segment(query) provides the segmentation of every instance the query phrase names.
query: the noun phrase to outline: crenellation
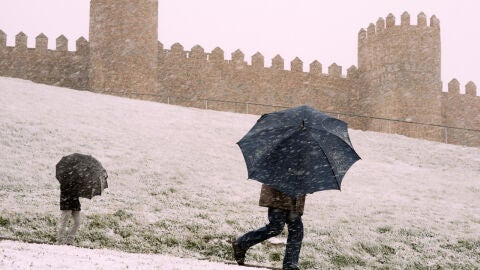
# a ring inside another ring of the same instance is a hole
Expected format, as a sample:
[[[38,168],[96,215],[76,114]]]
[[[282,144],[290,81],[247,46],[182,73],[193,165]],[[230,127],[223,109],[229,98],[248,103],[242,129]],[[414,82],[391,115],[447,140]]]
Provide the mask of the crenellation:
[[[260,52],[256,52],[251,58],[252,67],[257,68],[264,68],[264,57]]]
[[[88,55],[89,51],[89,42],[82,36],[76,40],[76,50],[77,54],[86,55]]]
[[[209,57],[209,61],[213,62],[214,63],[223,63],[224,61],[224,52],[221,48],[217,47],[211,52],[211,53]]]
[[[243,52],[239,49],[238,49],[232,53],[231,56],[231,60],[235,65],[240,66],[246,65],[245,58],[245,56]]]
[[[440,22],[438,18],[434,15],[432,17],[431,15],[430,22],[430,27],[436,28],[440,28]]]
[[[392,28],[396,26],[395,17],[392,13],[389,13],[385,20],[383,17],[379,17],[376,22],[374,27],[372,27],[373,22],[368,25],[366,33],[364,27],[359,31],[359,35],[358,40],[363,40],[374,35],[375,34],[380,33],[384,31],[388,28]],[[411,24],[411,17],[409,13],[405,11],[401,16],[400,26],[406,27],[415,26]],[[424,12],[420,12],[417,16],[417,27],[427,27],[427,18]],[[431,26],[438,26],[439,22],[434,15],[431,19]]]
[[[427,27],[427,18],[425,14],[426,13],[420,12],[417,16],[417,25],[420,27]]]
[[[366,40],[367,36],[367,33],[365,29],[363,28],[362,27],[358,34],[358,41],[359,45],[361,43],[365,40]]]
[[[384,31],[385,29],[385,21],[384,19],[380,17],[380,19],[379,17],[376,23],[375,31],[378,33],[380,33]]]
[[[47,36],[46,36],[42,33],[35,38],[35,47],[36,51],[40,52],[44,52],[48,50],[48,40]]]
[[[56,40],[56,50],[59,51],[68,51],[68,40],[64,35],[60,35]]]
[[[310,64],[310,67],[309,72],[313,74],[322,74],[322,65],[319,61],[315,60]]]
[[[465,86],[465,94],[467,95],[476,97],[477,95],[477,88],[475,84],[471,81],[469,81]]]
[[[62,53],[60,54],[56,51],[48,49],[48,38],[43,32],[35,37],[35,44],[34,48],[27,48],[27,41],[28,37],[21,31],[15,38],[15,47],[6,46],[0,55],[0,75],[14,77],[31,80],[35,82],[55,85],[78,89],[88,89],[89,45],[85,38],[79,40],[85,42],[84,48],[87,52],[79,53]]]
[[[406,12],[402,13],[401,18],[401,26],[410,26],[410,15],[409,13],[405,11]]]
[[[291,71],[294,72],[303,72],[303,61],[302,61],[297,57],[296,57],[290,62],[291,66]]]
[[[19,32],[15,37],[15,49],[18,50],[26,50],[27,48],[27,39],[28,39],[27,35],[22,32]]]
[[[347,70],[347,78],[352,79],[358,79],[359,76],[357,67],[354,65],[350,66]]]
[[[370,39],[374,37],[375,33],[375,25],[372,23],[370,23],[367,29],[367,38]]]
[[[188,54],[188,58],[191,59],[198,60],[202,60],[206,61],[207,59],[207,55],[204,50],[204,48],[199,45],[196,45],[192,47],[190,53]]]
[[[335,62],[328,67],[328,75],[336,78],[340,78],[342,75],[342,67],[338,65]]]
[[[401,16],[401,21],[399,26],[401,26],[403,30],[399,30],[399,29],[395,27],[395,16],[391,13],[388,14],[386,18],[380,17],[377,19],[376,24],[370,23],[367,28],[361,28],[358,34],[358,41],[359,45],[365,42],[369,42],[375,36],[386,31],[390,31],[391,28],[396,29],[394,33],[399,33],[402,31],[407,31],[414,35],[418,35],[419,32],[415,32],[413,27],[420,28],[426,28],[427,26],[426,17],[424,13],[420,12],[417,17],[418,25],[412,25],[410,15],[406,10]],[[431,16],[433,17],[433,26],[438,28],[438,21],[435,16]],[[424,34],[428,35],[426,31]]]
[[[184,49],[183,45],[177,42],[177,43],[172,44],[170,50],[169,56],[176,58],[186,58],[186,53]]]
[[[284,70],[284,60],[281,56],[277,54],[272,60],[272,63],[271,68],[275,70]]]
[[[395,16],[391,13],[389,13],[386,18],[386,28],[390,28],[395,26]]]
[[[454,78],[448,84],[448,93],[453,94],[460,94],[460,84],[458,80]]]
[[[6,47],[7,37],[6,33],[1,30],[0,31],[0,48],[4,48]]]

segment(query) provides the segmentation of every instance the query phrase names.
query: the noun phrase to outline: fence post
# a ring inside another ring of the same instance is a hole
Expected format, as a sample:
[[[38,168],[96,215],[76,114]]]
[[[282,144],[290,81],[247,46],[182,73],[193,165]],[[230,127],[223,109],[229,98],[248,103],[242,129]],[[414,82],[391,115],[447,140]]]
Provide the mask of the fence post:
[[[444,127],[445,137],[445,143],[448,144],[448,128],[446,127]]]

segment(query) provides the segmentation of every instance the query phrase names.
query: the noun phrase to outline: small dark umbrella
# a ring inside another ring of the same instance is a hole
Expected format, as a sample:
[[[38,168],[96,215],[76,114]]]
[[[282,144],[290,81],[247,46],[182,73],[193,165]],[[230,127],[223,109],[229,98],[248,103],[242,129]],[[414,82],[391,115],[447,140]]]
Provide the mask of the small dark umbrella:
[[[336,189],[340,190],[342,181],[348,169],[360,158],[353,148],[348,135],[347,123],[307,106],[301,106],[263,115],[246,135],[237,143],[242,151],[248,169],[248,178],[256,180],[272,187],[292,197],[296,197],[322,190]]]
[[[107,178],[108,176],[106,171],[98,160],[91,156],[75,153],[63,157],[56,165],[56,177],[60,184],[61,191],[66,194],[77,197],[81,197],[90,199],[94,196],[101,195],[104,189],[108,187]]]

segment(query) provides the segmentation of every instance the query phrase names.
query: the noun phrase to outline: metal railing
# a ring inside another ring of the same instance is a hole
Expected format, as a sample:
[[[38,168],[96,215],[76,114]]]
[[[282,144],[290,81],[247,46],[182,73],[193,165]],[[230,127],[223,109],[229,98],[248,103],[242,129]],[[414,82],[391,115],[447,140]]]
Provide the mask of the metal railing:
[[[203,98],[196,97],[192,98],[182,96],[153,94],[145,93],[130,93],[126,96],[147,96],[157,100],[166,99],[167,103],[177,105],[175,100],[179,100],[191,102],[202,102],[204,105],[204,110],[213,109],[214,106],[209,106],[209,102],[227,103],[234,104],[234,108],[244,105],[245,110],[241,112],[249,114],[251,113],[250,106],[261,106],[267,108],[271,108],[275,111],[290,108],[296,105],[289,106],[278,104],[279,105],[249,102]],[[392,133],[391,123],[403,123],[411,125],[415,125],[439,128],[443,129],[445,141],[445,143],[449,143],[449,130],[460,130],[477,134],[480,139],[480,129],[476,129],[450,126],[432,123],[425,123],[413,121],[409,121],[379,117],[358,114],[329,111],[322,110],[322,112],[326,113],[338,118],[345,117],[352,117],[373,120],[380,120],[388,123],[388,133]]]

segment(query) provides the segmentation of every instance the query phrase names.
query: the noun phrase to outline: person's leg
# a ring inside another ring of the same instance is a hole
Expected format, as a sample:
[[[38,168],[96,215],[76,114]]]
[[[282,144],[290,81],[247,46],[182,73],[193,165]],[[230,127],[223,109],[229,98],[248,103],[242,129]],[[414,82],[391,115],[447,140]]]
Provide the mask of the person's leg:
[[[269,222],[266,226],[253,231],[247,233],[237,239],[233,241],[232,245],[236,262],[240,265],[244,265],[245,254],[248,248],[269,238],[277,235],[281,233],[284,227],[288,212],[280,209],[268,208],[268,216]]]
[[[283,269],[299,269],[298,263],[303,237],[303,223],[300,215],[296,213],[289,213],[287,220],[288,231],[288,235],[286,249],[284,258],[283,263]]]
[[[269,238],[279,235],[283,231],[288,213],[288,211],[272,208],[268,208],[268,215],[269,223],[265,226],[256,230],[247,233],[237,239],[237,243],[241,249],[246,250],[252,246],[261,242]]]
[[[81,222],[80,215],[80,211],[72,211],[72,215],[73,217],[74,223],[69,233],[66,243],[70,245],[72,244],[75,237],[77,231],[79,227]]]
[[[65,243],[66,233],[68,224],[71,214],[72,211],[70,210],[61,210],[61,214],[60,215],[58,228],[57,239],[57,244],[61,245]]]

